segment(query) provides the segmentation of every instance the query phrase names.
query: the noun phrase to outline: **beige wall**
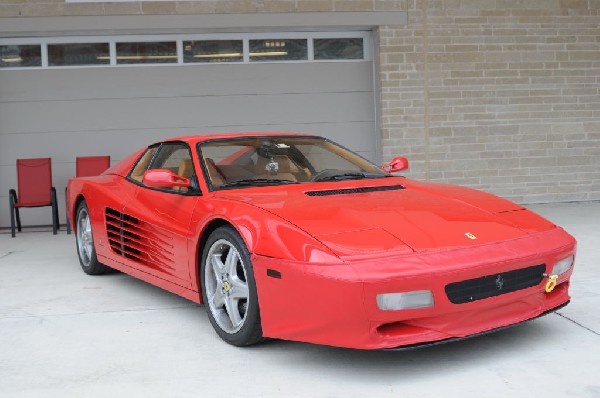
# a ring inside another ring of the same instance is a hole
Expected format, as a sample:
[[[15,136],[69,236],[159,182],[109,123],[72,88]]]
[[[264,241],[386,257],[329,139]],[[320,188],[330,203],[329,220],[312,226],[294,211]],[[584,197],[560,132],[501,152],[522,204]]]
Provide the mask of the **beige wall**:
[[[383,155],[386,160],[396,154],[407,154],[412,161],[411,177],[466,185],[496,193],[522,203],[589,200],[600,200],[600,1],[559,0],[435,0],[426,2],[409,2],[408,25],[380,27],[380,70]]]
[[[412,162],[411,177],[466,185],[490,191],[522,203],[583,200],[600,200],[600,0],[401,0],[279,0],[65,4],[63,0],[0,0],[0,17],[36,16],[95,15],[270,13],[371,11],[408,11],[408,23],[375,27],[377,33],[380,95],[379,108],[383,157],[386,161],[394,155],[408,155]]]

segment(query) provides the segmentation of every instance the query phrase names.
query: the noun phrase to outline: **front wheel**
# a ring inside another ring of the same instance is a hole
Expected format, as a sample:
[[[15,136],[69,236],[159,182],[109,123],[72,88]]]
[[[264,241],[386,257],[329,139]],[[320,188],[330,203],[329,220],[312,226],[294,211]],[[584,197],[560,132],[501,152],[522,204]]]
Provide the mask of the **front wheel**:
[[[82,201],[77,207],[76,218],[76,243],[79,260],[82,268],[85,273],[92,275],[97,275],[105,273],[107,271],[107,267],[98,261],[95,249],[90,216],[86,202]]]
[[[253,270],[248,251],[242,239],[234,228],[225,226],[217,229],[209,236],[203,251],[200,274],[203,301],[207,307],[207,311],[211,324],[219,336],[228,343],[237,346],[246,346],[256,344],[263,340],[261,322]]]

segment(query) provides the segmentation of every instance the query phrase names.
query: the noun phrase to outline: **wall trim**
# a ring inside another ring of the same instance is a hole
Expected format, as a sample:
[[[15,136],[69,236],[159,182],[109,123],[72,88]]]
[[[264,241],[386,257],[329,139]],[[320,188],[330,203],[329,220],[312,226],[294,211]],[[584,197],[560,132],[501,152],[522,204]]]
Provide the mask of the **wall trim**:
[[[339,30],[363,30],[382,25],[401,25],[407,23],[407,13],[403,11],[387,11],[385,12],[327,12],[281,13],[223,14],[169,15],[75,16],[43,17],[10,17],[0,18],[0,36],[6,37],[93,34],[125,34],[155,34],[184,33],[257,31],[307,29],[307,28]]]

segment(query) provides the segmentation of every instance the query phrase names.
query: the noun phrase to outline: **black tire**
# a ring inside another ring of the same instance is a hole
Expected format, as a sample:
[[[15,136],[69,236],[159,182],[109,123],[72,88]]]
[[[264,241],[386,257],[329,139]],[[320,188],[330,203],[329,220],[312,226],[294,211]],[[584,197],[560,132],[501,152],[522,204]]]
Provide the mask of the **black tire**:
[[[98,275],[106,273],[108,271],[108,267],[98,261],[96,254],[91,225],[91,221],[86,201],[81,201],[77,208],[75,220],[75,226],[76,244],[79,261],[84,272],[90,275]]]
[[[226,342],[235,346],[248,346],[263,342],[260,313],[253,270],[248,249],[237,231],[228,225],[218,228],[211,233],[203,249],[200,271],[200,278],[202,297],[210,321],[217,334]],[[214,260],[208,261],[209,255]]]

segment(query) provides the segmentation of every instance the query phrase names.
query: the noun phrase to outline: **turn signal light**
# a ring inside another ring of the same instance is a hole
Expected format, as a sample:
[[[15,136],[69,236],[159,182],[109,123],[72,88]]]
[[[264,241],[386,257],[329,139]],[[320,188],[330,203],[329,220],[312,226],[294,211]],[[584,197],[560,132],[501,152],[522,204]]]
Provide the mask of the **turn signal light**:
[[[574,260],[574,256],[570,256],[570,257],[564,259],[554,264],[552,271],[552,275],[560,275],[570,269],[572,265]]]
[[[377,294],[377,302],[379,309],[384,311],[393,310],[401,310],[434,307],[434,301],[432,292],[428,290],[422,290],[420,291],[415,291],[399,293],[395,293]]]

